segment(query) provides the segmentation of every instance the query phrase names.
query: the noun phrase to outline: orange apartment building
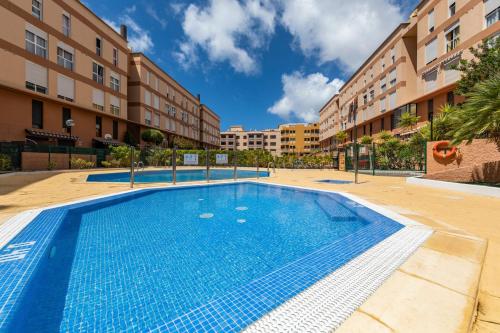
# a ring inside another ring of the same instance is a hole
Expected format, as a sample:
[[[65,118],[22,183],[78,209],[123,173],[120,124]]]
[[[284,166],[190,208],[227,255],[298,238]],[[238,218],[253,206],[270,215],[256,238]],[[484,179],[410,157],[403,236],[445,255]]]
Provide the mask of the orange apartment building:
[[[122,141],[126,131],[127,111],[127,86],[128,52],[126,37],[126,29],[122,28],[123,35],[119,34],[95,15],[79,1],[47,0],[6,0],[0,2],[1,31],[0,36],[0,102],[0,141],[25,142],[79,146],[103,146],[105,136],[110,141]],[[70,131],[66,123],[67,119],[72,119],[74,124]]]
[[[298,123],[299,124],[284,124],[279,126],[281,138],[281,153],[285,155],[296,155],[300,156],[318,151],[320,150],[319,135],[319,123],[302,124]]]
[[[409,22],[400,24],[392,33],[351,77],[341,89],[337,95],[332,97],[320,110],[320,137],[322,150],[327,151],[336,146],[335,134],[342,130],[347,132],[349,141],[353,140],[354,121],[352,108],[357,105],[357,136],[373,135],[383,130],[390,130],[396,135],[404,136],[410,134],[397,127],[402,113],[409,112],[418,116],[421,124],[427,122],[447,103],[452,104],[462,101],[462,97],[452,94],[460,74],[452,67],[461,59],[470,59],[471,55],[468,48],[489,38],[498,36],[500,32],[499,14],[500,0],[422,0],[411,16]]]
[[[168,145],[172,145],[176,136],[190,141],[198,147],[204,138],[203,143],[217,146],[218,138],[219,118],[206,106],[202,107],[199,97],[193,95],[142,53],[130,53],[129,79],[128,86],[129,132],[138,143],[140,140],[141,134],[145,129],[152,128],[160,130],[165,134]],[[203,112],[207,113],[205,117],[201,116]],[[203,124],[202,119],[207,119]],[[203,131],[204,126],[208,131]]]
[[[127,43],[127,30],[123,25],[119,34],[79,1],[49,0],[6,0],[0,2],[1,25],[0,40],[0,99],[2,107],[0,111],[0,142],[11,142],[90,147],[103,147],[124,143],[127,131],[140,143],[140,132],[146,128],[157,128],[166,134],[169,145],[176,136],[190,140],[197,146],[219,147],[220,120],[217,115],[155,64],[142,54],[130,52]]]

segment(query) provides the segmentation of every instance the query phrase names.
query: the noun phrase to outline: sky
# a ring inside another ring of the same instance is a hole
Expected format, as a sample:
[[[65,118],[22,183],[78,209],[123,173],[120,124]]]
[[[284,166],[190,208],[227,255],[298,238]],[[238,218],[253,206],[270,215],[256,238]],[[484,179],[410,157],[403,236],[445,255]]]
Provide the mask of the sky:
[[[247,129],[259,129],[274,128],[283,123],[318,121],[320,108],[340,89],[343,84],[398,24],[407,20],[419,0],[172,0],[82,0],[85,4],[115,29],[122,23],[128,26],[129,46],[136,52],[143,52],[193,94],[200,94],[202,102],[218,113],[221,119],[221,131],[232,125],[242,125]]]

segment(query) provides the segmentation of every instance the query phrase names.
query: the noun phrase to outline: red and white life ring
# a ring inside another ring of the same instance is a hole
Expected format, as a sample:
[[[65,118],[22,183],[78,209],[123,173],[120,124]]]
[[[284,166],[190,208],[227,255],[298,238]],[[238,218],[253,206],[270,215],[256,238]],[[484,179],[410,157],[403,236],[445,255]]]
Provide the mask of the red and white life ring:
[[[453,146],[450,146],[450,142],[448,141],[439,141],[434,144],[432,149],[433,151],[433,157],[436,159],[449,159],[455,157],[457,153],[457,147]]]

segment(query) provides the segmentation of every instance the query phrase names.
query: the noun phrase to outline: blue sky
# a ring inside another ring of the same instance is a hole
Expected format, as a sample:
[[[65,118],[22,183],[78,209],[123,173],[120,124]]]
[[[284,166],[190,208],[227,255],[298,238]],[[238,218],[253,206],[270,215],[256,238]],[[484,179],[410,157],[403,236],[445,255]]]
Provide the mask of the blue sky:
[[[124,22],[129,28],[129,42],[134,51],[142,51],[194,94],[201,94],[202,101],[219,114],[223,130],[234,124],[240,124],[249,129],[273,128],[281,123],[312,121],[317,119],[319,109],[341,86],[350,75],[371,53],[382,40],[401,22],[406,20],[416,4],[417,0],[198,0],[106,0],[83,0],[85,4],[114,27]]]

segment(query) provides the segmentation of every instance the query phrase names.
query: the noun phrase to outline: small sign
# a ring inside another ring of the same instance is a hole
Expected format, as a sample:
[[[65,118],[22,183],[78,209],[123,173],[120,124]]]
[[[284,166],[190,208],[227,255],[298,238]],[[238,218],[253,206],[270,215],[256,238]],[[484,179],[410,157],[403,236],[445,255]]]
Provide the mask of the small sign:
[[[228,154],[216,154],[216,164],[228,164]]]
[[[198,165],[198,154],[184,154],[184,165]]]

